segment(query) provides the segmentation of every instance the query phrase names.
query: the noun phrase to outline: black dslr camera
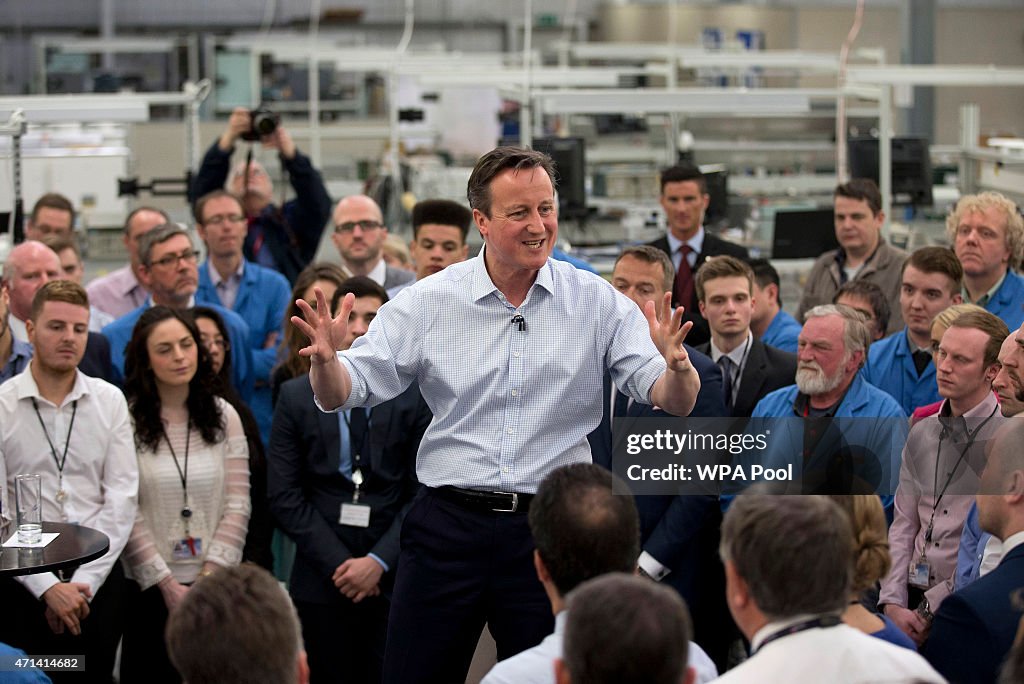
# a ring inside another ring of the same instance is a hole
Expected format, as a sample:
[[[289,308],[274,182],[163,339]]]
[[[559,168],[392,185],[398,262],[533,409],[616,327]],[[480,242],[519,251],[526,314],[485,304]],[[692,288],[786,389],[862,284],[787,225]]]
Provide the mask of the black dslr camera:
[[[240,136],[243,140],[250,141],[258,141],[264,136],[273,134],[277,129],[280,123],[280,116],[264,106],[261,106],[250,111],[251,129]]]

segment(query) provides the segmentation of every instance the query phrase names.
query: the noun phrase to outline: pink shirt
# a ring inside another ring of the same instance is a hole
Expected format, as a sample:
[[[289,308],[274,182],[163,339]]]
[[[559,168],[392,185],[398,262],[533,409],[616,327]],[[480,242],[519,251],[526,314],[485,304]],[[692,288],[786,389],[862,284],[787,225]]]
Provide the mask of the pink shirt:
[[[142,305],[150,293],[138,282],[129,264],[106,275],[95,279],[89,283],[86,288],[90,301],[90,305],[118,319]]]

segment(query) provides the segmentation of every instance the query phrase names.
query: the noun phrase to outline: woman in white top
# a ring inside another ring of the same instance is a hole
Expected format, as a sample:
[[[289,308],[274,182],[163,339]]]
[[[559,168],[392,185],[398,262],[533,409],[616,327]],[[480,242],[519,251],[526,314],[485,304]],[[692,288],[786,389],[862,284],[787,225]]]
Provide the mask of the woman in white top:
[[[121,665],[121,682],[181,682],[166,653],[163,635],[167,617],[194,582],[222,567],[240,563],[250,513],[248,447],[237,412],[218,395],[217,380],[192,318],[159,305],[141,315],[127,348],[125,392],[133,421],[139,465],[139,511],[123,556],[126,574],[136,582],[140,593],[126,602],[126,618]]]

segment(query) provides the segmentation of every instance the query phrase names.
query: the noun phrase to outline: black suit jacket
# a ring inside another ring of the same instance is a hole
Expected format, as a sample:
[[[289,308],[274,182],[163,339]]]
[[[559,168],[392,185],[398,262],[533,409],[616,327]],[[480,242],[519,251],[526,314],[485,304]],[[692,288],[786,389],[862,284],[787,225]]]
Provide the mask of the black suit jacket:
[[[943,676],[956,683],[996,681],[1002,662],[1010,650],[1023,613],[1013,596],[1024,589],[1024,546],[1017,546],[988,574],[947,597],[940,606],[922,653]]]
[[[390,581],[398,561],[400,527],[418,487],[415,472],[416,455],[422,435],[433,418],[415,383],[394,399],[371,408],[369,446],[370,465],[361,490],[360,502],[372,507],[369,528],[342,526],[339,521],[341,503],[352,503],[353,483],[339,472],[340,438],[338,413],[325,413],[316,408],[307,374],[282,384],[275,412],[268,453],[268,494],[271,510],[282,529],[296,542],[297,550],[291,578],[291,593],[297,600],[328,605],[346,601],[330,581],[335,568],[350,557],[362,557],[372,552],[386,562],[390,569],[384,580]]]
[[[724,573],[717,554],[721,513],[717,497],[693,495],[643,495],[635,497],[641,528],[641,548],[672,572],[664,578],[664,583],[674,588],[687,601],[695,626],[695,639],[723,669],[732,632],[728,623],[728,610],[724,602]],[[690,359],[700,378],[701,388],[695,405],[689,417],[700,418],[723,417],[727,415],[724,403],[721,370],[709,357],[686,344]],[[588,437],[591,447],[594,463],[612,469],[612,442],[610,409],[611,377],[605,374],[602,423]],[[647,404],[634,403],[628,410],[628,417],[671,417],[666,413]]]
[[[102,334],[95,332],[89,332],[85,352],[77,368],[89,376],[98,378],[119,386],[121,385],[121,378],[117,376],[112,365],[109,341]]]
[[[749,254],[746,248],[712,235],[705,230],[705,234],[701,252],[697,256],[693,271],[694,275],[708,259],[715,256],[728,255],[745,260],[749,260]],[[673,302],[674,306],[685,306],[684,321],[692,321],[694,325],[687,337],[687,342],[694,346],[702,345],[710,340],[710,332],[706,321],[700,314],[695,288],[694,295],[690,302]],[[662,237],[647,244],[661,250],[670,256],[675,264],[667,237]]]
[[[738,417],[750,417],[758,401],[769,393],[777,389],[794,384],[797,365],[796,355],[762,343],[758,338],[754,337],[739,384],[739,393],[736,397],[730,415]],[[710,341],[698,347],[699,351],[710,356]]]

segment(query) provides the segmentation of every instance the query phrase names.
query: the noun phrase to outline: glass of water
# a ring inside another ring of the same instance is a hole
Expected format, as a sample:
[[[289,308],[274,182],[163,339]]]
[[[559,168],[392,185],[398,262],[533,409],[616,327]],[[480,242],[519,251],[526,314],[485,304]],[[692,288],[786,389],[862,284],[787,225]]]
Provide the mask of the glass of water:
[[[16,508],[18,531],[18,542],[25,544],[34,544],[41,542],[41,506],[42,502],[41,491],[41,477],[37,474],[20,474],[15,477]]]

